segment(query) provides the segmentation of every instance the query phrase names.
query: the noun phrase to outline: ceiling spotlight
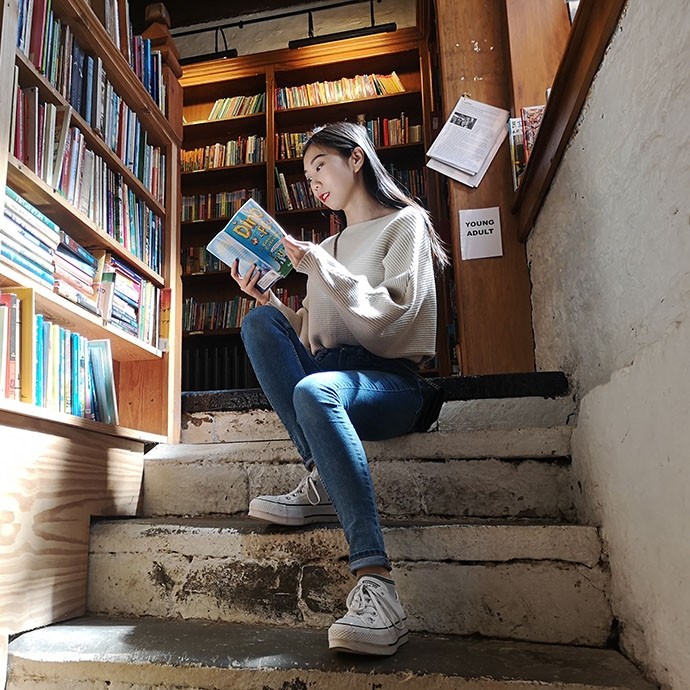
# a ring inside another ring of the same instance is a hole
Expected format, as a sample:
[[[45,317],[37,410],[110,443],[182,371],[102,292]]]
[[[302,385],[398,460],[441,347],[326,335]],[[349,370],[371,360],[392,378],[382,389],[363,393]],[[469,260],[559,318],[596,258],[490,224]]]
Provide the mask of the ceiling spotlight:
[[[396,31],[398,26],[394,22],[378,25],[375,24],[374,8],[374,0],[370,0],[370,11],[371,25],[367,27],[326,34],[319,36],[314,36],[313,18],[312,11],[308,11],[308,36],[305,38],[292,40],[288,42],[289,49],[295,49],[306,46],[319,44],[346,39]]]
[[[219,59],[227,59],[237,57],[238,53],[237,49],[233,48],[228,48],[226,38],[222,27],[216,27],[215,30],[214,52],[200,55],[188,56],[180,59],[178,64],[183,65]],[[219,33],[223,40],[224,49],[219,51]]]

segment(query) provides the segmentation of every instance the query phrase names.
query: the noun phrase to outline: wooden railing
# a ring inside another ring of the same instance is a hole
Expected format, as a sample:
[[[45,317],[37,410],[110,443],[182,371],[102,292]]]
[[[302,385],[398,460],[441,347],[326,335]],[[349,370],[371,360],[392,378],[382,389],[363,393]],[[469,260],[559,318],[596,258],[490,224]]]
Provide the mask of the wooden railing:
[[[570,37],[555,77],[549,101],[544,113],[540,129],[512,209],[518,220],[518,237],[523,243],[527,240],[572,133],[596,72],[602,60],[607,46],[618,22],[626,0],[581,0],[573,25]]]

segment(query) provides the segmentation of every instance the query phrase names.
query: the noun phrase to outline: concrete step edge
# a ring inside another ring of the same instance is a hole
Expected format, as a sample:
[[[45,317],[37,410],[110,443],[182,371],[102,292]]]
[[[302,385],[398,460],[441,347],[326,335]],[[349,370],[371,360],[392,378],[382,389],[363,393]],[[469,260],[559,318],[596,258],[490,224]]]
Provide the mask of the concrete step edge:
[[[469,521],[431,521],[427,523],[413,522],[398,524],[386,522],[383,528],[389,555],[393,562],[441,561],[461,563],[535,561],[574,563],[593,568],[600,562],[602,554],[599,530],[595,526],[526,521],[473,520]],[[297,529],[283,528],[248,519],[222,519],[136,518],[125,520],[105,520],[94,523],[91,532],[90,553],[132,553],[140,543],[142,556],[173,552],[188,557],[215,557],[221,554],[249,560],[289,557],[293,561],[297,551],[317,553],[319,549],[345,557],[347,550],[342,531],[336,525],[320,525]]]
[[[518,429],[546,429],[556,427],[574,427],[576,419],[575,403],[571,400],[526,399],[522,398],[499,401],[481,400],[444,403],[438,422],[429,433],[439,432],[448,433],[495,431],[508,431]],[[287,432],[275,413],[270,410],[251,410],[247,411],[218,411],[184,414],[182,418],[182,440],[187,443],[229,442],[235,440],[251,440],[284,439],[288,438]]]
[[[549,459],[569,456],[571,428],[566,426],[544,429],[524,428],[520,429],[447,432],[440,431],[409,435],[378,442],[364,442],[369,460],[388,459],[472,459],[491,457],[510,459]],[[175,460],[189,462],[224,461],[234,459],[252,461],[298,460],[298,455],[291,442],[284,438],[277,438],[221,440],[209,438],[206,443],[159,444],[146,454],[146,461]]]
[[[9,690],[50,687],[54,690],[84,690],[99,687],[146,687],[150,690],[165,690],[170,687],[203,690],[276,690],[290,688],[319,688],[361,690],[392,690],[404,687],[408,690],[538,690],[654,690],[626,658],[612,650],[483,639],[414,634],[393,658],[363,658],[331,653],[327,648],[325,630],[272,628],[237,624],[149,619],[109,619],[88,617],[22,634],[9,645]]]

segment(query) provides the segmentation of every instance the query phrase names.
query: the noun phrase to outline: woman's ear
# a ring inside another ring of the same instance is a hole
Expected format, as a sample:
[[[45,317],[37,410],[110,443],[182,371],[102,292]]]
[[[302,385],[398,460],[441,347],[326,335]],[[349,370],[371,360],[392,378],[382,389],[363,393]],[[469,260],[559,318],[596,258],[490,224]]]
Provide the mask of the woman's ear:
[[[350,156],[350,160],[353,166],[353,171],[356,172],[360,170],[363,166],[365,161],[365,156],[364,152],[362,148],[357,145],[353,150]]]

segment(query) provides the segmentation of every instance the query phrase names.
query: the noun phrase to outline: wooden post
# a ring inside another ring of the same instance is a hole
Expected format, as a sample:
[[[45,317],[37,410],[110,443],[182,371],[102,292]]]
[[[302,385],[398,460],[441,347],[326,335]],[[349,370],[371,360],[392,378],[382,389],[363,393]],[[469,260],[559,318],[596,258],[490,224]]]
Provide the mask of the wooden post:
[[[515,218],[511,212],[514,195],[512,184],[508,143],[506,139],[478,188],[471,188],[453,180],[448,180],[452,246],[453,250],[461,373],[465,375],[534,371],[534,349],[531,320],[530,287],[525,245],[518,240]],[[441,87],[446,119],[461,95],[466,94],[473,99],[509,110],[511,105],[507,27],[504,0],[437,0],[437,26],[441,73]],[[501,211],[503,257],[461,261],[458,211],[498,206]]]

